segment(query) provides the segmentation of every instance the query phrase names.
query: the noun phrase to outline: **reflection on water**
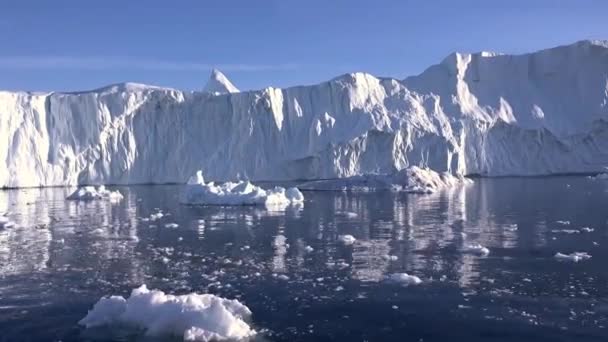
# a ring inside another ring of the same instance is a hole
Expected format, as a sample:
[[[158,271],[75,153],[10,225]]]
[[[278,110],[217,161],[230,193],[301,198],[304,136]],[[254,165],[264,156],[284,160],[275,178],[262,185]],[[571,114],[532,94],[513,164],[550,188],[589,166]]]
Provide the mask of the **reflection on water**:
[[[515,299],[534,302],[538,296],[569,301],[575,298],[584,307],[573,320],[568,312],[572,308],[560,301],[566,317],[534,318],[537,324],[564,329],[604,329],[607,319],[601,317],[602,298],[608,294],[608,279],[601,262],[608,256],[606,227],[608,195],[604,184],[577,177],[477,180],[475,185],[428,195],[376,193],[307,192],[304,207],[270,210],[254,207],[190,207],[177,204],[179,186],[142,186],[119,188],[125,198],[121,203],[65,201],[71,189],[32,189],[0,191],[0,213],[5,212],[17,225],[13,228],[0,230],[0,329],[13,329],[20,324],[40,331],[40,338],[74,338],[78,318],[99,295],[122,292],[143,283],[173,291],[212,291],[246,300],[265,326],[272,325],[277,339],[300,336],[281,331],[281,322],[264,319],[265,311],[274,312],[288,305],[280,300],[299,302],[303,311],[340,293],[347,302],[370,296],[377,289],[393,300],[412,301],[400,297],[406,293],[389,286],[384,280],[389,273],[405,272],[419,276],[428,284],[421,287],[426,292],[436,284],[463,307],[471,306],[470,293],[484,296],[486,308],[477,312],[479,317],[499,321],[526,311],[514,304]],[[552,256],[557,252],[588,251],[593,259],[575,266],[556,262]],[[572,228],[593,227],[595,232],[565,236],[551,233],[559,220],[570,220]],[[56,311],[52,331],[37,319],[42,313],[34,310],[41,302]],[[488,247],[492,253],[486,257],[464,252],[463,247],[473,243]],[[336,239],[341,234],[351,234],[358,239],[352,246],[345,246]],[[158,220],[144,219],[160,210],[166,215]],[[22,330],[12,330],[17,341]],[[582,311],[590,316],[583,325]]]

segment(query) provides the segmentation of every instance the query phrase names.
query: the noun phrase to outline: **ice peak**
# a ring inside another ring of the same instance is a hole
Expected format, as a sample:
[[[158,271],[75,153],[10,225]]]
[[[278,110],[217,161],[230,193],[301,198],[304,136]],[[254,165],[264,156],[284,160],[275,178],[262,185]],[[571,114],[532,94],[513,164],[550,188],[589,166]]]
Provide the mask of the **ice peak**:
[[[235,93],[239,92],[239,89],[235,86],[233,84],[222,72],[215,68],[212,69],[210,77],[204,89],[205,92],[216,94]]]

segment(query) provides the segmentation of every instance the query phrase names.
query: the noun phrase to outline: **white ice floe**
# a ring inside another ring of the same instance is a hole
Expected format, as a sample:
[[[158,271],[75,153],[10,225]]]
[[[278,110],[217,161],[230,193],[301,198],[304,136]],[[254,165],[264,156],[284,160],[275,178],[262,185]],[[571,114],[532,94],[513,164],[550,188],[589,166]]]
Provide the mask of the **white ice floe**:
[[[348,235],[339,235],[338,238],[339,241],[346,245],[352,245],[356,240],[356,238],[354,236],[350,235],[346,234]]]
[[[310,253],[314,251],[314,248],[308,245],[303,249],[308,253]]]
[[[422,283],[422,281],[419,277],[405,273],[394,273],[387,276],[387,280],[405,285],[416,285]]]
[[[580,228],[580,231],[583,232],[589,233],[594,232],[594,229],[589,227],[584,227]]]
[[[96,188],[93,186],[87,186],[79,188],[66,198],[69,200],[87,201],[98,200],[107,200],[113,202],[117,202],[122,200],[123,198],[122,194],[118,191],[108,190],[102,185]]]
[[[415,166],[411,166],[393,174],[387,175],[369,174],[337,179],[320,180],[308,182],[298,185],[298,188],[305,190],[328,191],[349,191],[364,192],[388,190],[392,191],[412,193],[432,193],[442,189],[473,183],[470,179],[446,173],[439,173],[427,168],[422,168]]]
[[[568,254],[563,254],[559,252],[554,255],[555,259],[566,261],[578,262],[584,260],[590,259],[591,257],[592,256],[585,252],[575,252]]]
[[[254,336],[256,332],[246,321],[251,316],[251,311],[243,304],[236,300],[231,300],[208,294],[200,294],[194,293],[178,296],[167,294],[158,290],[149,290],[144,285],[133,290],[130,297],[126,299],[121,296],[102,297],[79,323],[88,328],[104,326],[109,327],[131,327],[138,330],[142,330],[145,334],[152,337],[173,336],[182,337],[184,341],[198,341],[235,340],[244,339]]]
[[[558,224],[563,225],[570,225],[571,222],[567,220],[559,220],[555,222]]]
[[[577,234],[581,233],[581,230],[573,229],[554,229],[550,232],[557,234]]]
[[[228,182],[221,184],[216,184],[213,182],[206,183],[203,176],[202,172],[198,171],[196,175],[192,176],[181,193],[181,203],[185,204],[206,205],[265,205],[269,207],[281,207],[303,203],[304,197],[302,193],[296,188],[291,188],[287,189],[280,187],[276,187],[266,190],[247,181],[232,182]]]
[[[469,244],[464,247],[463,250],[465,252],[479,255],[483,256],[487,256],[490,252],[491,251],[487,248],[477,243],[472,243],[474,244]]]
[[[0,215],[0,229],[5,228],[9,228],[15,226],[15,223],[8,218],[8,217]]]

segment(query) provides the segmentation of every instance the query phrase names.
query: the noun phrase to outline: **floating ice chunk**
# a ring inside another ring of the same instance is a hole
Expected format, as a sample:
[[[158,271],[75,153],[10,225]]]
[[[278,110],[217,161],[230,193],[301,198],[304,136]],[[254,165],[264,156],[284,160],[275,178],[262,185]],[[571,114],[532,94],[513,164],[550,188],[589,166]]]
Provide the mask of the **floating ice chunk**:
[[[463,250],[465,252],[479,255],[483,256],[487,256],[490,252],[491,251],[487,248],[477,243],[473,243],[475,244],[470,244],[465,246]]]
[[[348,235],[342,235],[338,236],[338,240],[344,244],[347,245],[352,245],[356,240],[356,238],[354,236],[350,235],[346,234]]]
[[[260,187],[254,185],[247,181],[231,182],[227,182],[217,186],[214,182],[205,183],[202,172],[198,171],[195,176],[191,177],[184,189],[181,195],[181,203],[187,204],[204,205],[264,205],[272,207],[281,207],[304,202],[304,195],[296,188],[291,188],[287,189],[280,187],[266,190]]]
[[[579,229],[581,230],[579,231],[584,232],[588,232],[586,233],[594,232],[594,229],[589,227],[583,227]]]
[[[257,333],[244,321],[251,315],[251,311],[244,305],[236,300],[230,300],[209,294],[198,294],[194,293],[176,296],[167,294],[158,290],[150,290],[144,285],[133,290],[130,297],[126,299],[121,296],[102,297],[79,323],[87,328],[103,326],[130,327],[143,330],[146,335],[153,336],[180,336],[186,341],[236,340],[251,337]]]
[[[581,232],[580,230],[572,229],[555,229],[551,230],[552,233],[556,233],[557,234],[561,233],[566,234],[577,234]]]
[[[5,228],[10,228],[15,226],[15,223],[5,216],[0,216],[0,229]]]
[[[555,222],[558,224],[565,225],[570,225],[571,222],[567,220],[559,220]]]
[[[595,180],[608,180],[608,173],[600,173],[593,177],[589,177],[590,179]]]
[[[303,249],[307,252],[310,253],[314,251],[314,248],[310,246],[307,246]]]
[[[174,229],[179,227],[179,224],[175,223],[167,223],[166,225],[165,223],[165,228]]]
[[[93,186],[88,186],[82,187],[78,189],[66,198],[69,200],[90,201],[95,200],[108,200],[112,202],[117,202],[123,199],[122,194],[118,191],[111,191],[106,189],[105,186],[102,185],[97,188]]]
[[[383,258],[385,260],[394,261],[398,260],[398,257],[395,255],[390,255],[386,254],[388,255],[383,255],[382,259]]]
[[[396,173],[386,175],[371,174],[355,176],[338,179],[312,181],[298,185],[298,188],[305,190],[334,191],[353,191],[364,192],[385,190],[396,191],[411,193],[432,193],[445,188],[472,183],[472,180],[459,176],[455,176],[448,173],[439,173],[427,168],[422,168],[415,166],[411,166]]]
[[[559,252],[557,253],[556,253],[554,257],[559,260],[577,262],[584,260],[590,259],[591,257],[592,256],[585,252],[575,252],[568,254],[563,254]]]
[[[422,283],[422,281],[419,277],[407,274],[408,273],[393,273],[395,274],[390,274],[387,278],[389,281],[399,283],[405,285],[416,285]]]
[[[165,215],[160,211],[156,213],[150,215],[149,220],[151,221],[155,221],[160,219]]]

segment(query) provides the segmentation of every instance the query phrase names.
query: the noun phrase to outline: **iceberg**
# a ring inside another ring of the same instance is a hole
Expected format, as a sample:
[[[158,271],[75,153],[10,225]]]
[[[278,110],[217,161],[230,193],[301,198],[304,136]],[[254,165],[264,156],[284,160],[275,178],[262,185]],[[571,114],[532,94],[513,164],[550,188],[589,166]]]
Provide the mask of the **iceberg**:
[[[68,93],[52,92],[42,93],[0,90],[0,187],[24,187],[108,184],[184,183],[199,169],[212,181],[227,181],[242,178],[258,181],[335,179],[370,175],[393,175],[414,165],[457,176],[524,176],[569,173],[604,173],[608,160],[608,41],[587,41],[519,55],[484,53],[455,53],[417,75],[402,79],[378,77],[365,73],[350,73],[315,85],[240,91],[220,72],[213,72],[208,85],[200,91],[187,91],[129,83],[114,85],[90,91]]]
[[[154,337],[172,336],[181,337],[185,341],[198,341],[239,340],[254,336],[256,332],[246,321],[251,315],[251,311],[243,304],[236,300],[229,300],[214,295],[192,293],[178,296],[166,294],[159,290],[149,290],[145,284],[138,288],[133,290],[129,298],[125,299],[121,296],[102,297],[79,323],[86,328],[103,327],[131,327],[137,330],[142,330],[147,336]]]
[[[69,200],[85,201],[100,200],[107,200],[111,202],[120,202],[123,198],[122,194],[118,191],[113,191],[107,190],[103,185],[96,188],[93,186],[87,186],[79,188],[66,198]]]
[[[206,183],[203,176],[202,171],[198,171],[194,176],[192,176],[182,191],[180,201],[182,204],[203,205],[264,205],[268,207],[284,207],[297,204],[302,204],[304,200],[303,194],[296,188],[288,188],[276,187],[266,190],[247,181],[229,182],[218,184],[211,182]]]
[[[416,166],[412,166],[391,175],[376,175],[372,174],[348,177],[340,179],[322,180],[307,182],[298,185],[299,189],[305,190],[328,191],[344,191],[363,192],[387,190],[392,191],[412,193],[432,193],[442,189],[462,185],[470,184],[472,181],[461,176],[455,176],[445,172],[441,174],[427,168],[421,168]]]

